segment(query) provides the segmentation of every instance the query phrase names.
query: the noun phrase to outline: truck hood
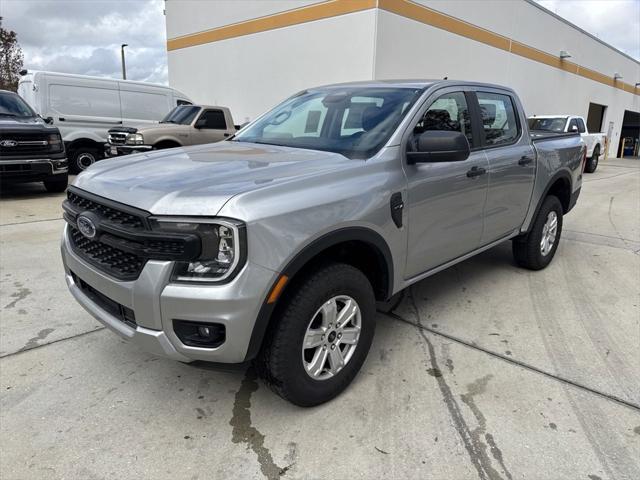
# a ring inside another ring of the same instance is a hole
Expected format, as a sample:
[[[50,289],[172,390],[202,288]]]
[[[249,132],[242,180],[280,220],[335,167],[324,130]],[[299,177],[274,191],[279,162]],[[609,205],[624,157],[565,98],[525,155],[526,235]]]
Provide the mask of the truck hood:
[[[220,143],[157,151],[103,160],[94,165],[76,178],[75,186],[88,192],[160,215],[215,216],[231,197],[244,192],[324,173],[348,168],[359,162],[334,153],[267,145],[226,141]]]

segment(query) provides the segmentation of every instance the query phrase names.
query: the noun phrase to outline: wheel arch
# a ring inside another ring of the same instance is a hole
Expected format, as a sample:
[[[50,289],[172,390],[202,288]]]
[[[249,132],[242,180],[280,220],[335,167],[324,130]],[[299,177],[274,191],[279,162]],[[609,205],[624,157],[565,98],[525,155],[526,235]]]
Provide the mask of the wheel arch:
[[[252,332],[245,359],[250,360],[258,354],[269,328],[275,320],[274,312],[281,306],[291,292],[295,291],[296,285],[305,278],[305,274],[325,262],[338,261],[349,264],[363,271],[372,284],[377,300],[387,300],[393,292],[393,261],[391,251],[383,237],[371,229],[364,227],[346,227],[325,234],[309,243],[290,260],[269,290],[263,301]],[[278,281],[283,275],[287,276],[287,282],[275,303],[268,303],[268,297]]]
[[[529,231],[536,218],[543,203],[547,196],[554,195],[559,198],[563,208],[563,214],[566,214],[572,207],[571,203],[572,191],[572,183],[570,174],[565,170],[558,172],[551,178],[542,194],[539,198],[533,215],[527,226],[526,231],[527,233]]]

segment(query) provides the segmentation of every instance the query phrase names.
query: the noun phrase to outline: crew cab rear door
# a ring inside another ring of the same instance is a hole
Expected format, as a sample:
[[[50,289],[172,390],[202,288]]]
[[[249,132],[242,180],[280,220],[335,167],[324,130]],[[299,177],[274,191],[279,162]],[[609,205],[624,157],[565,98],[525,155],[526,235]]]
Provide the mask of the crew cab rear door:
[[[408,184],[407,204],[409,213],[407,258],[405,277],[410,278],[437,267],[478,248],[482,236],[483,212],[487,190],[487,160],[472,126],[470,99],[462,87],[450,87],[436,92],[428,99],[419,114],[419,120],[411,127],[405,148],[410,150],[418,135],[429,130],[461,131],[470,143],[471,154],[465,161],[409,164],[405,161],[404,166]]]
[[[527,214],[534,184],[536,168],[536,157],[529,137],[525,118],[517,98],[508,91],[485,88],[477,89],[474,95],[477,100],[482,124],[481,139],[488,162],[488,187],[486,205],[484,211],[484,225],[481,244],[486,245],[507,235],[520,228]]]

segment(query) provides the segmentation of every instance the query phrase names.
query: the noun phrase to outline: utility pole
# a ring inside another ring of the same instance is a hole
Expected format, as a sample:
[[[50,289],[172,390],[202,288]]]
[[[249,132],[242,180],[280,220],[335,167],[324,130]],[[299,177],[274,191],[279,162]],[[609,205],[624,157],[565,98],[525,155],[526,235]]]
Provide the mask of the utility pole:
[[[122,77],[125,81],[126,79],[126,70],[125,57],[124,48],[128,46],[128,44],[122,44],[121,47],[121,51],[122,71]]]

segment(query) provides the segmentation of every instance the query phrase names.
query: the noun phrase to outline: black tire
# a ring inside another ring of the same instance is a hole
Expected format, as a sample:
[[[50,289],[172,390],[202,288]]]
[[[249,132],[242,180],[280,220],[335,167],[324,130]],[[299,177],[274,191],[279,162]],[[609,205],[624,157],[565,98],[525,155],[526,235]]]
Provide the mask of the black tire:
[[[287,297],[278,312],[277,324],[269,332],[259,356],[254,363],[259,374],[271,389],[283,398],[299,406],[309,407],[321,404],[332,399],[342,392],[356,376],[365,360],[371,345],[375,328],[375,299],[373,290],[366,276],[359,270],[347,264],[332,263],[322,266],[304,278]],[[356,302],[361,314],[361,327],[360,334],[352,355],[343,368],[330,378],[320,380],[313,378],[307,373],[303,361],[302,343],[311,321],[316,317],[316,313],[324,303],[339,295],[349,296]]]
[[[53,193],[57,193],[64,192],[68,185],[68,175],[60,175],[59,178],[54,178],[47,180],[43,181],[45,187],[48,192]]]
[[[591,158],[588,159],[585,168],[585,172],[588,173],[594,173],[596,170],[598,165],[600,153],[600,149],[599,145],[595,147]]]
[[[546,267],[550,263],[554,256],[560,240],[562,230],[563,216],[563,211],[561,203],[557,197],[549,195],[544,201],[538,213],[530,230],[527,234],[515,238],[512,242],[512,249],[515,260],[519,266],[532,270],[540,270]],[[557,223],[557,228],[555,238],[551,247],[547,254],[543,254],[541,244],[545,228],[545,224],[550,216],[551,212],[555,212]]]
[[[77,174],[85,170],[101,158],[98,148],[90,146],[81,146],[72,150],[69,154],[69,169],[70,173]]]

